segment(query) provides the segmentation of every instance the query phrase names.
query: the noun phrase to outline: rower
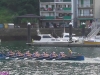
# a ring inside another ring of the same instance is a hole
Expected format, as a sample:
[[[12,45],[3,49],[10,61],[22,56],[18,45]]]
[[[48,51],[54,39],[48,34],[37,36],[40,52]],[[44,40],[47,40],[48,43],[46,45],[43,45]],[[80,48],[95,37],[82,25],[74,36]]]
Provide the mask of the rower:
[[[21,57],[25,54],[23,54],[19,51],[17,51],[16,55],[19,57]]]
[[[31,56],[38,58],[36,57],[40,57],[41,56],[39,52],[38,51],[32,54],[34,55]]]
[[[30,57],[33,55],[28,51],[26,51],[25,56]]]
[[[6,53],[8,54],[6,55],[10,56],[14,56],[15,54],[12,50]]]
[[[64,52],[60,52],[59,56],[62,57],[62,58],[67,56]]]
[[[47,52],[43,52],[42,56],[45,57],[49,57],[49,54]]]
[[[56,58],[58,55],[54,52],[53,51],[50,55],[51,57]]]

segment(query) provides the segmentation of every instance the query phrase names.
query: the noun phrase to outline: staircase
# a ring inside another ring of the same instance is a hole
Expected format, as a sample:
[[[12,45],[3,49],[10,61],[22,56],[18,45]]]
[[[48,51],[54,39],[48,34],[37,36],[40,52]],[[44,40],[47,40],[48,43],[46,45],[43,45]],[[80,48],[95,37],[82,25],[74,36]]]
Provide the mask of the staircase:
[[[100,27],[96,29],[96,30],[91,34],[92,35],[87,38],[89,39],[96,36],[100,30]]]
[[[92,30],[91,31],[87,36],[88,38],[92,36],[91,35],[97,30],[97,27],[96,27]]]
[[[100,30],[100,26],[99,24],[97,28],[97,24],[96,26],[93,22],[92,26],[93,24],[93,27],[91,31],[87,36],[87,40],[91,39],[91,38],[96,36]]]

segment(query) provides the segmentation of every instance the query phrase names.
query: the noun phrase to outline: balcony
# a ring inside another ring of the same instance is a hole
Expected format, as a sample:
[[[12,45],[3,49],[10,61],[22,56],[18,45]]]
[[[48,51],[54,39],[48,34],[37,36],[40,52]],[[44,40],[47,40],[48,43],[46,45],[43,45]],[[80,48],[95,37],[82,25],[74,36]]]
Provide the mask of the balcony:
[[[45,16],[44,19],[51,20],[56,18],[53,16]]]
[[[63,0],[63,2],[71,2],[71,0]]]
[[[41,6],[40,11],[55,11],[55,9],[53,8],[46,8],[42,7]]]
[[[40,2],[54,2],[54,0],[40,0]]]
[[[78,16],[79,20],[88,20],[93,19],[93,14],[87,14],[89,15],[81,14],[79,15]]]
[[[71,0],[40,0],[40,2],[71,2]]]
[[[82,8],[86,9],[90,9],[93,8],[93,4],[89,5],[78,5],[79,10],[80,9],[84,9]]]
[[[63,16],[63,19],[66,20],[71,20],[71,16]]]
[[[66,11],[67,10],[71,10],[71,8],[64,8],[62,9]]]
[[[61,12],[67,13],[65,12],[70,13],[71,13],[71,8],[56,8],[56,12],[63,13]]]
[[[91,18],[92,16],[93,18],[93,14],[79,14],[78,17],[81,18],[86,17],[84,18],[89,17]]]
[[[55,0],[55,2],[71,2],[71,0]]]

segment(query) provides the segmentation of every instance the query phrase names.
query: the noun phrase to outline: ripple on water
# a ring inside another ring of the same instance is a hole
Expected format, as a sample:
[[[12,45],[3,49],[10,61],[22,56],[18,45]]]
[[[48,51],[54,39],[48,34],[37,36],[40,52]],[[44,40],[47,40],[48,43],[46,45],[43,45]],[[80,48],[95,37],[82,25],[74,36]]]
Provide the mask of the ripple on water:
[[[43,61],[27,60],[10,60],[6,62],[0,62],[0,70],[9,71],[11,75],[99,75],[100,73],[100,63],[96,63],[99,61],[97,60],[97,61],[93,59],[98,59],[100,58],[86,58],[85,61]],[[86,60],[87,59],[89,60]]]

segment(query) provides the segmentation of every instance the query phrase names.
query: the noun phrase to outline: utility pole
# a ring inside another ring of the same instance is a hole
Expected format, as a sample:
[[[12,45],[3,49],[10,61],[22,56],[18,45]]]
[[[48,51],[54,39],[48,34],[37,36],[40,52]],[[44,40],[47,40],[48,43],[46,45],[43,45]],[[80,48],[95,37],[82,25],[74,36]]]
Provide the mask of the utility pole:
[[[77,7],[78,1],[76,0],[71,0],[72,4],[72,26],[76,28],[77,26],[77,15],[78,9],[77,11],[78,5]]]

